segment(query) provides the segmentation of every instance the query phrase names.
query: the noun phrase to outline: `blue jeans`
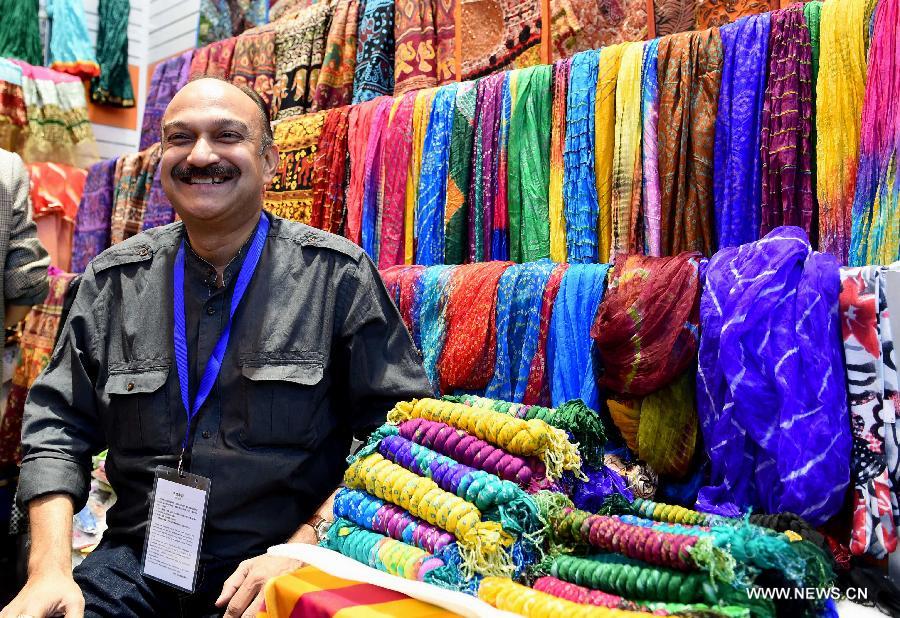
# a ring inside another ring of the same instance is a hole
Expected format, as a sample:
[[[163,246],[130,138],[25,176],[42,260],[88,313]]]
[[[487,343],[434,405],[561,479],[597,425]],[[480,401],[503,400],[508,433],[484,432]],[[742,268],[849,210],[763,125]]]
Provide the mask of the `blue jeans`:
[[[149,618],[159,616],[178,618],[204,618],[221,616],[224,610],[215,607],[214,603],[221,591],[224,582],[237,568],[239,562],[217,563],[200,561],[196,590],[192,595],[142,576],[141,571],[142,547],[119,541],[105,539],[74,571],[75,580],[82,590],[85,601],[85,618]]]

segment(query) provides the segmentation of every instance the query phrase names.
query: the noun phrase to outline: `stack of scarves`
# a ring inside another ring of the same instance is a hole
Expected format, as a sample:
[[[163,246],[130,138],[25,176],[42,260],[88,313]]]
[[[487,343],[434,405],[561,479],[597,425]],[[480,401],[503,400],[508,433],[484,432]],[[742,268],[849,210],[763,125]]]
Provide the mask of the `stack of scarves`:
[[[356,64],[357,48],[357,30],[360,4],[358,0],[340,0],[336,3],[326,40],[322,65],[316,85],[313,103],[313,110],[323,110],[350,104],[353,96],[353,82]]]
[[[840,510],[849,481],[851,436],[849,427],[838,315],[840,283],[837,260],[833,256],[814,252],[800,228],[777,228],[760,241],[719,251],[708,263],[700,309],[703,336],[700,341],[697,399],[700,422],[711,463],[711,484],[701,490],[698,500],[699,509],[735,517],[747,505],[768,513],[787,511],[797,513],[815,525],[823,523]]]
[[[394,88],[394,0],[367,0],[363,4],[362,13],[359,24],[356,63],[353,84],[353,103],[361,103],[382,95],[390,95]]]
[[[312,216],[314,171],[318,142],[322,132],[327,112],[294,117],[281,121],[275,126],[274,133],[275,139],[279,146],[279,164],[272,181],[266,190],[264,204],[265,209],[275,215],[308,224]]]
[[[394,62],[395,95],[399,96],[410,91],[439,86],[454,80],[456,74],[455,59],[455,4],[449,0],[399,0],[395,3],[394,22],[395,53]]]
[[[134,106],[135,102],[128,61],[128,23],[130,12],[130,0],[100,0],[97,11],[99,20],[96,55],[100,66],[100,75],[91,79],[91,99],[94,103],[125,108]]]
[[[191,63],[194,51],[190,50],[183,54],[167,59],[156,66],[152,78],[145,105],[139,149],[143,150],[155,143],[161,142],[161,123],[165,110],[177,91],[187,83]]]
[[[23,90],[23,72],[21,67],[10,61],[0,58],[0,148],[12,152],[18,152],[22,149],[27,133],[27,116]]]
[[[72,74],[82,79],[89,79],[100,75],[100,69],[94,51],[90,45],[90,39],[85,20],[84,4],[79,0],[52,0],[46,4],[46,12],[52,23],[49,50],[49,64],[52,69]]]

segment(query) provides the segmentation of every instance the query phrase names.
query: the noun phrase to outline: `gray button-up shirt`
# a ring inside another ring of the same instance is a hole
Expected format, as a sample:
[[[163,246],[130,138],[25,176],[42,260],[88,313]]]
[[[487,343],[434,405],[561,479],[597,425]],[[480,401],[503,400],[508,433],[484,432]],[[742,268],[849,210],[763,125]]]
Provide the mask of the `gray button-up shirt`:
[[[220,376],[195,420],[187,469],[212,480],[202,554],[207,558],[234,559],[262,553],[269,545],[285,541],[314,511],[341,480],[353,434],[362,435],[384,422],[387,411],[398,401],[432,394],[412,341],[372,262],[357,246],[342,238],[272,216],[271,228],[254,275],[237,310]],[[23,433],[24,454],[18,494],[22,503],[48,493],[70,493],[78,506],[86,501],[90,456],[108,446],[107,475],[119,498],[108,514],[109,535],[142,541],[156,465],[176,466],[187,424],[173,353],[173,264],[185,231],[179,222],[134,237],[102,253],[88,267],[51,363],[31,389],[26,405]],[[246,252],[246,246],[225,270],[224,287],[217,287],[214,270],[187,247],[185,263],[185,297],[191,397],[195,396],[200,376],[227,319],[234,283]]]

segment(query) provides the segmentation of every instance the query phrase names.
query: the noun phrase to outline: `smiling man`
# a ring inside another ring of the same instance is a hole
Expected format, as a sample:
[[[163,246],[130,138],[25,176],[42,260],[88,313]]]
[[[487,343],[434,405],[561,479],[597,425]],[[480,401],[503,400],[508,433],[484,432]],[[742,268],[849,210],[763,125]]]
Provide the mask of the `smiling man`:
[[[340,482],[353,435],[362,436],[381,423],[396,400],[429,395],[430,389],[409,336],[374,267],[360,248],[339,237],[262,213],[263,193],[279,161],[263,104],[254,93],[208,77],[189,83],[173,99],[163,118],[162,181],[181,222],[145,232],[102,253],[89,265],[50,365],[34,385],[26,405],[19,498],[28,508],[33,533],[27,585],[0,616],[162,616],[255,615],[264,581],[299,565],[295,561],[264,555],[268,546],[288,541],[315,543],[328,525],[330,498]],[[107,475],[118,496],[101,545],[72,574],[70,560],[72,514],[86,502],[91,455],[108,446]]]

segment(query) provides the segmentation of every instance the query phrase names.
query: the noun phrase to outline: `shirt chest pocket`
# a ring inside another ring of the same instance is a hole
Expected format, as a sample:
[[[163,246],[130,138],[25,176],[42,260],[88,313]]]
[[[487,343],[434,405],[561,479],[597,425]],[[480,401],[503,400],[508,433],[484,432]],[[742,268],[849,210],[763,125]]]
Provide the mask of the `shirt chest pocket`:
[[[111,418],[109,442],[111,447],[126,450],[139,450],[143,453],[168,453],[172,450],[171,439],[171,422],[167,384],[168,379],[169,365],[149,368],[112,368],[106,386],[106,392],[109,397]]]
[[[276,447],[311,448],[317,444],[320,434],[319,421],[327,404],[323,362],[316,358],[243,358],[241,367],[245,417],[241,437],[248,447]]]

